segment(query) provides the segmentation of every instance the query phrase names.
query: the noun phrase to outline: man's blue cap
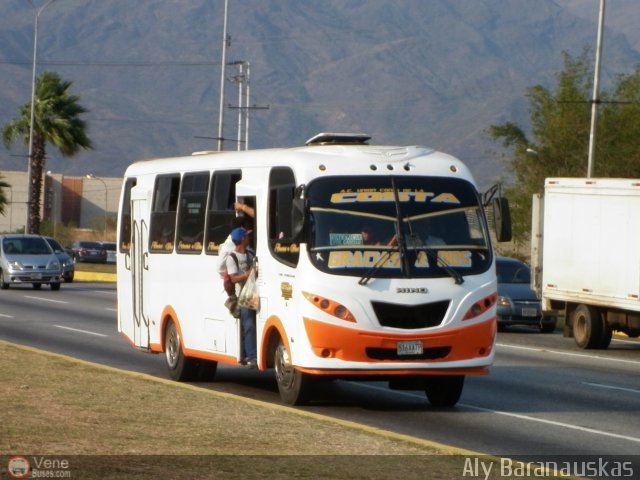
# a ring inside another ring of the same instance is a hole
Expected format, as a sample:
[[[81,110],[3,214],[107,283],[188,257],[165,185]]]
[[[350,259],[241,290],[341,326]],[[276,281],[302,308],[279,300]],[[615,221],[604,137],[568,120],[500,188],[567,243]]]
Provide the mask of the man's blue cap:
[[[231,238],[234,244],[237,244],[241,242],[243,238],[251,232],[242,227],[240,227],[231,231]]]

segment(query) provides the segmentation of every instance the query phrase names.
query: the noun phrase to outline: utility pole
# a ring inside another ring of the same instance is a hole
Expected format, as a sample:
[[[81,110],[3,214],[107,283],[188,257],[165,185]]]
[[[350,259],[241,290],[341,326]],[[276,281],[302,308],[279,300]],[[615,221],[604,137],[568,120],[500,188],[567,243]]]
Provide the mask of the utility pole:
[[[241,151],[242,135],[242,120],[244,115],[244,138],[245,150],[249,150],[249,114],[250,110],[265,110],[270,108],[270,105],[261,106],[257,105],[249,106],[250,94],[250,63],[247,61],[238,61],[228,64],[239,67],[239,73],[233,78],[239,84],[238,97],[238,106],[236,107],[229,105],[230,109],[238,109],[237,151]]]

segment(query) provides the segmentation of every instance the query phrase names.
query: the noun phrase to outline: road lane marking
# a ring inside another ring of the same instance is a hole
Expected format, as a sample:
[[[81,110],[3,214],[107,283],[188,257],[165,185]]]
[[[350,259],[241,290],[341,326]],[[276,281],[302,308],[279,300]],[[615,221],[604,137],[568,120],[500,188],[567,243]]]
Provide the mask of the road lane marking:
[[[523,420],[531,421],[560,427],[608,437],[626,440],[633,442],[640,443],[640,438],[628,436],[581,426],[536,417],[497,410],[466,404],[458,404],[458,406],[480,411],[506,416]]]
[[[108,337],[108,335],[90,331],[79,329],[69,327],[60,325],[52,325],[57,328],[58,328],[75,332],[82,333],[95,336],[104,337]]]
[[[4,318],[8,318],[10,319],[14,318],[14,316],[5,314],[0,314],[0,317]]]
[[[584,385],[591,386],[591,387],[607,389],[614,390],[623,391],[633,393],[640,394],[640,390],[636,389],[621,387],[610,385],[602,384],[587,382],[580,382]]]
[[[113,312],[117,312],[117,309],[115,308],[105,307],[107,308],[103,308],[107,311]]]
[[[614,362],[631,364],[636,365],[640,365],[640,361],[614,358],[600,355],[593,355],[569,352],[554,350],[543,348],[527,347],[516,345],[512,345],[500,343],[497,343],[496,346],[510,348],[543,353],[547,353],[568,356],[594,359],[611,361]]]
[[[33,296],[25,295],[24,298],[42,301],[47,302],[62,304],[67,304],[70,302],[59,300],[57,300],[39,297]]]
[[[458,403],[457,406],[473,410],[520,419],[523,420],[541,423],[569,429],[582,431],[588,433],[615,438],[640,443],[640,438],[623,435],[571,424],[520,414],[486,408],[468,404]],[[379,387],[372,385],[363,384],[354,382],[348,382],[358,386],[377,390],[381,391],[390,392],[388,388]],[[424,399],[425,396],[407,392],[393,391],[393,393],[410,397]]]

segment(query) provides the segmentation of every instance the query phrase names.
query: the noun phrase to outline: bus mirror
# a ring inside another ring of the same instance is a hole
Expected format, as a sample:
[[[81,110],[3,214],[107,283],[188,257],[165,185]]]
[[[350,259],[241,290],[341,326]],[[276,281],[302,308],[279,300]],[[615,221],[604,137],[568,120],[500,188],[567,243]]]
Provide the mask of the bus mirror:
[[[300,241],[304,231],[305,219],[305,200],[302,198],[294,198],[292,204],[292,215],[291,219],[292,223],[292,236],[295,241]]]
[[[511,240],[512,236],[512,230],[510,210],[508,199],[504,197],[497,197],[493,199],[493,212],[497,242],[507,242]]]

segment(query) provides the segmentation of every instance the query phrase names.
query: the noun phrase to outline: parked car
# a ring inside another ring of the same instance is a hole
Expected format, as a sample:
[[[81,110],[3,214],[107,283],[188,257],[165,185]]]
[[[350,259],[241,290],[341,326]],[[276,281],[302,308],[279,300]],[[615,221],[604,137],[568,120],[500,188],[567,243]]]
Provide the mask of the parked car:
[[[101,242],[102,247],[106,249],[107,253],[107,257],[106,262],[109,263],[116,263],[116,249],[117,251],[116,243],[112,242]]]
[[[498,257],[497,262],[498,293],[497,310],[498,329],[503,331],[506,326],[515,325],[523,325],[536,326],[544,333],[554,332],[557,319],[555,315],[547,312],[543,313],[541,307],[541,303],[536,294],[531,288],[531,270],[524,262],[516,259],[504,257]]]
[[[52,290],[59,290],[62,272],[61,265],[53,250],[44,238],[38,235],[9,234],[0,236],[0,289],[8,289],[11,284],[31,283],[34,289],[40,289],[43,284],[48,284]]]
[[[53,250],[61,264],[62,270],[62,276],[65,282],[72,282],[74,278],[75,274],[75,262],[72,255],[70,255],[66,249],[55,239],[51,237],[44,237],[47,242]]]
[[[75,261],[78,262],[89,262],[102,263],[106,262],[107,256],[107,252],[99,242],[93,241],[74,241],[71,247]]]

